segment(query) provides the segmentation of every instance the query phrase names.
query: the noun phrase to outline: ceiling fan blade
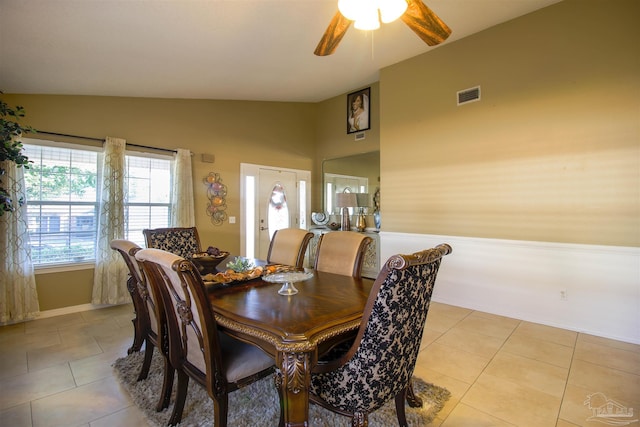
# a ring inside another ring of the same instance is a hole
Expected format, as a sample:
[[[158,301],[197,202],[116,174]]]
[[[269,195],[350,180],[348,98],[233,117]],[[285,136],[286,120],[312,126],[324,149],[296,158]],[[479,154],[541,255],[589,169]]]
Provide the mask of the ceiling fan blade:
[[[451,33],[451,29],[432,11],[420,0],[407,0],[408,6],[406,11],[401,17],[404,23],[410,27],[422,40],[430,46],[434,46],[446,40]]]
[[[333,54],[335,50],[347,31],[352,21],[346,18],[338,11],[334,16],[322,37],[315,50],[314,54],[318,56],[325,56]]]

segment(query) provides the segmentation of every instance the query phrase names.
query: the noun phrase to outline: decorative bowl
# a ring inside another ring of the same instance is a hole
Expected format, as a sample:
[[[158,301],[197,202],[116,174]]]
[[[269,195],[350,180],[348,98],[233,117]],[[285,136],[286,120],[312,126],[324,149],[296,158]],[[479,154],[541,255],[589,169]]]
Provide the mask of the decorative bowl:
[[[205,252],[194,253],[190,260],[194,265],[197,269],[200,274],[204,275],[217,272],[216,268],[224,259],[228,257],[230,253],[227,251],[220,251],[219,255],[211,255]]]
[[[340,224],[335,222],[332,222],[326,225],[329,229],[334,230],[339,230],[341,226]]]

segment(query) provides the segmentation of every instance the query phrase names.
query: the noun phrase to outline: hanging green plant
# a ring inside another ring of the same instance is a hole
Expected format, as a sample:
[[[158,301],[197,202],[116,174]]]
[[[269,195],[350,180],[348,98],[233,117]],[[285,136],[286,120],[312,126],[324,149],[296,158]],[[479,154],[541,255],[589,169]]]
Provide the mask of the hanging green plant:
[[[14,202],[9,193],[5,188],[2,179],[6,172],[4,167],[6,161],[13,162],[19,167],[23,167],[28,168],[30,163],[27,157],[23,153],[23,146],[19,139],[24,133],[35,133],[36,130],[28,126],[24,126],[19,123],[19,119],[25,116],[24,108],[20,106],[12,108],[0,98],[0,136],[2,143],[0,147],[0,216],[3,216],[5,212],[11,212],[15,210]],[[25,200],[18,200],[17,203],[22,206]]]

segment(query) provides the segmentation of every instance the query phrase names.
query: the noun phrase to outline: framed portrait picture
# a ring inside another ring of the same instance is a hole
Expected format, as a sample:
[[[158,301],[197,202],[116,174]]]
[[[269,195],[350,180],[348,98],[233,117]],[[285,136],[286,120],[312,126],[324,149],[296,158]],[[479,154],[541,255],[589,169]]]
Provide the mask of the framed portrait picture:
[[[348,94],[347,97],[347,134],[349,134],[364,131],[370,129],[370,87]]]

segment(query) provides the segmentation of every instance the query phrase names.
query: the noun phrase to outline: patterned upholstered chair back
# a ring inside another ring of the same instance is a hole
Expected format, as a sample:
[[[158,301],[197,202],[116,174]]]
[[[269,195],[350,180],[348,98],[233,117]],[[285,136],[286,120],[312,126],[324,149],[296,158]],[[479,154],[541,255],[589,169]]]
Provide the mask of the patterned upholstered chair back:
[[[145,237],[146,247],[151,248],[159,249],[170,252],[184,258],[191,258],[194,253],[202,251],[199,236],[196,227],[176,227],[172,228],[144,229],[143,233]]]
[[[294,266],[299,268],[303,267],[305,253],[310,240],[313,236],[313,233],[297,228],[284,228],[276,231],[271,240],[268,252],[267,261],[268,263]]]
[[[315,269],[320,271],[351,276],[359,278],[361,275],[362,266],[367,248],[373,240],[363,234],[350,231],[337,231],[324,234],[320,237],[317,248],[315,264]]]
[[[366,425],[367,414],[379,408],[390,399],[395,398],[402,402],[398,417],[401,425],[406,425],[403,402],[411,388],[411,379],[419,350],[430,301],[442,256],[451,253],[451,247],[445,243],[434,248],[409,255],[396,255],[389,258],[376,279],[364,312],[363,321],[353,345],[345,355],[318,368],[311,379],[311,400],[334,411],[352,414],[356,422],[352,425]]]

